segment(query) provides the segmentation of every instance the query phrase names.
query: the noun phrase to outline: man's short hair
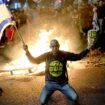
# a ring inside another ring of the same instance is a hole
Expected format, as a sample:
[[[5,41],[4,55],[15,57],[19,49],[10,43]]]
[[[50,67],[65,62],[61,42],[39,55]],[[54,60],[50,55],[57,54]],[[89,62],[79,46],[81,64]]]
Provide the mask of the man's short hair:
[[[50,47],[55,46],[60,46],[58,40],[54,39],[53,38],[50,42]]]

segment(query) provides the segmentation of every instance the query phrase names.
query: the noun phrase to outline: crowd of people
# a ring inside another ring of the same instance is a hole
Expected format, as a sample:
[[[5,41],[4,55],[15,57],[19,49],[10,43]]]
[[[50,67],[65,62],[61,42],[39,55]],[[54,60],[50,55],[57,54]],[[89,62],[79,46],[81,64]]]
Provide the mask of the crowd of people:
[[[90,30],[89,29],[87,33],[88,39],[89,40],[94,40],[96,44],[95,45],[94,47],[96,48],[99,47],[103,50],[105,50],[104,44],[105,34],[104,36],[105,32],[105,1],[103,0],[99,0],[99,2],[92,4],[91,4],[93,8],[93,15],[92,26]]]

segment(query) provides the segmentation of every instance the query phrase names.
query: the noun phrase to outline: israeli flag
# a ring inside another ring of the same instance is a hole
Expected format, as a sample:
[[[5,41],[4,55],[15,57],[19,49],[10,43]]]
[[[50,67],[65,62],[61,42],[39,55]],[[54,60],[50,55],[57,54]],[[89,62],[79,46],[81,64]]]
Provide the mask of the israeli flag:
[[[0,4],[6,3],[5,2],[5,0],[0,0]]]
[[[8,9],[4,3],[1,3],[0,6],[0,41],[3,34],[3,32],[7,26],[12,25],[16,24],[15,23],[13,19],[13,17]]]

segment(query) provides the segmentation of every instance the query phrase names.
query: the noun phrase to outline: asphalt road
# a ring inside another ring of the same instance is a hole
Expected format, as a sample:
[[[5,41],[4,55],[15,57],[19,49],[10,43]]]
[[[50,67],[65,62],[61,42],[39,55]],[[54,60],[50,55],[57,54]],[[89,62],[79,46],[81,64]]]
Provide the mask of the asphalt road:
[[[80,99],[80,104],[83,105],[105,105],[105,64],[99,63],[99,62],[97,63],[90,61],[90,63],[88,62],[85,63],[86,68],[84,69],[73,69],[69,71],[69,82],[75,89],[79,95]],[[5,74],[7,75],[1,75],[0,78],[0,86],[4,91],[2,95],[1,97],[0,95],[0,105],[39,105],[38,102],[38,98],[41,90],[44,84],[44,76],[35,76],[35,74],[30,75],[26,74],[20,75],[9,75]],[[58,91],[56,91],[51,97],[48,103],[48,105],[72,105],[73,103],[66,98],[63,94]]]

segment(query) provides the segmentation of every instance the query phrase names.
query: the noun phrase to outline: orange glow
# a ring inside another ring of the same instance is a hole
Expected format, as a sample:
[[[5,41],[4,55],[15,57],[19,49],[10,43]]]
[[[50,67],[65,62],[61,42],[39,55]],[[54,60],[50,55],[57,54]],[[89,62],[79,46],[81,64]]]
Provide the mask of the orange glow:
[[[30,62],[24,52],[19,58],[19,59],[14,60],[8,64],[3,67],[3,70],[17,70],[14,74],[19,74],[22,72],[18,71],[20,69],[21,69],[23,74],[23,72],[26,73],[27,73],[26,69],[27,70],[31,68],[32,72],[35,73],[39,73],[45,70],[45,63],[42,63],[38,65],[30,63]],[[50,50],[49,45],[52,36],[51,36],[55,30],[56,31],[57,31],[56,28],[52,28],[54,29],[46,30],[44,29],[40,30],[40,31],[38,35],[38,39],[36,39],[35,44],[34,44],[31,46],[29,46],[29,50],[31,54],[35,57],[45,52]],[[64,37],[64,35],[55,35],[58,37],[53,37],[53,38],[58,40],[60,44],[60,49],[63,50],[67,51],[71,50],[69,48],[71,47],[70,40],[68,39],[65,40]],[[81,63],[75,62],[68,62],[67,66],[68,70],[80,68],[84,68],[86,66],[84,65],[79,64]]]
[[[44,29],[42,29],[41,31],[40,29],[39,35],[39,39],[37,39],[35,45],[31,46],[30,49],[29,49],[33,56],[37,56],[45,52],[50,50],[49,45],[50,39],[51,39],[50,37],[53,32],[55,29],[48,30],[48,31]],[[2,69],[7,70],[16,70],[14,69],[18,70],[20,67],[20,69],[29,68],[34,68],[34,71],[38,71],[40,72],[44,70],[45,68],[45,63],[42,63],[38,65],[32,64],[30,62],[24,53],[19,59],[15,60],[14,60],[7,65]],[[63,50],[68,50],[68,40],[66,40],[64,41],[62,37],[55,37],[55,39],[56,39],[60,42],[61,46],[60,48]],[[18,73],[19,72],[15,73],[18,74]]]
[[[43,29],[44,30],[40,30],[39,37],[39,38],[33,47],[30,48],[31,52],[34,53],[35,56],[37,56],[43,53],[44,52],[49,50],[49,46],[48,48],[49,44],[49,36],[52,34],[53,30],[51,30],[47,31]]]
[[[37,56],[45,52],[50,50],[49,47],[49,42],[51,38],[50,37],[52,33],[53,33],[55,29],[50,29],[52,30],[47,31],[44,29],[42,30],[40,30],[39,37],[34,45],[29,48],[30,51],[33,56]],[[14,70],[15,68],[17,69],[21,68],[19,69],[30,68],[34,68],[35,73],[37,71],[39,71],[40,72],[44,70],[45,68],[45,63],[43,63],[37,66],[38,65],[32,64],[31,64],[25,54],[23,54],[20,58],[16,60],[11,62],[3,68],[5,69],[3,70]],[[60,37],[55,37],[55,39],[57,39],[60,43],[60,49],[62,50],[66,50],[68,51],[69,40],[64,40],[62,36],[61,38],[59,34],[58,36]]]

